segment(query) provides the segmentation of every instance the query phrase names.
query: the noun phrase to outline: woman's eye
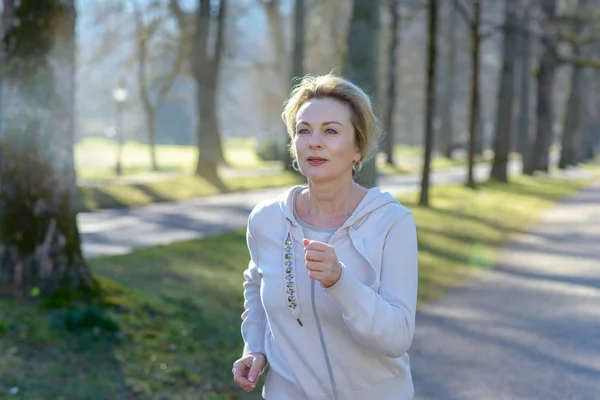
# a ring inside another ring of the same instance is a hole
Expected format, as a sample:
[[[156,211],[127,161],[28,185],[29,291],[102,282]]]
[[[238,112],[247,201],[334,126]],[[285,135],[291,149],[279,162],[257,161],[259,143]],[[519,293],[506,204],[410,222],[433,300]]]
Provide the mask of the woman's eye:
[[[306,134],[310,132],[306,129],[301,129],[297,131],[297,134]]]
[[[337,134],[337,131],[333,129],[330,128],[326,130],[326,133],[334,135]]]

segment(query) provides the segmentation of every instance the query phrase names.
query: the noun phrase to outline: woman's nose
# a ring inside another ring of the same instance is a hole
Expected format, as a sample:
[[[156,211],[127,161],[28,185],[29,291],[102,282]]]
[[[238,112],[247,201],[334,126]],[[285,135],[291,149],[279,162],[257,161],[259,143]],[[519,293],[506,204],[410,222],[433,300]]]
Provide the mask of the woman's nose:
[[[317,132],[312,133],[309,140],[309,146],[312,148],[316,148],[321,147],[321,138],[319,133]]]

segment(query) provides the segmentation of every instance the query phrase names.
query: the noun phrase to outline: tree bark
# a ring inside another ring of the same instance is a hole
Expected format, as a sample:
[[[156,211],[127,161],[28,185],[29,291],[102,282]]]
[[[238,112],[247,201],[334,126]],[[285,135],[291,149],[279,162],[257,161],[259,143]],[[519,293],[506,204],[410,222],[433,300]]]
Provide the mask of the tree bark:
[[[566,111],[564,126],[563,125],[561,152],[559,163],[559,168],[564,169],[570,166],[575,166],[581,159],[582,140],[581,133],[581,101],[582,79],[583,69],[577,66],[573,66],[571,73],[571,90],[568,101]]]
[[[75,66],[75,25],[76,15],[74,0],[64,0],[52,2],[40,2],[36,0],[4,0],[5,11],[19,20],[19,24],[5,24],[4,44],[11,43],[5,54],[4,87],[4,129],[1,138],[2,158],[0,172],[0,289],[3,293],[24,294],[37,287],[43,296],[64,289],[72,301],[85,301],[95,290],[95,283],[82,255],[80,236],[76,220],[78,203],[73,151],[74,140]]]
[[[533,38],[531,34],[525,32],[520,36],[519,45],[520,58],[519,63],[519,73],[520,77],[519,92],[519,97],[517,139],[517,151],[521,154],[523,167],[527,163],[530,147],[530,134],[531,82],[532,76],[531,71],[532,67],[531,63],[532,59],[532,42]],[[531,5],[525,5],[524,14],[521,20],[521,26],[526,29],[529,28],[531,19]]]
[[[549,150],[553,134],[554,114],[553,110],[554,96],[554,87],[556,72],[559,65],[559,61],[556,56],[556,41],[552,38],[546,38],[543,48],[538,72],[537,105],[536,115],[537,121],[536,132],[532,150],[533,152],[528,164],[525,165],[524,173],[530,175],[537,171],[548,172],[549,168]],[[556,23],[556,0],[548,0],[543,2],[541,8],[546,19],[545,24],[553,27]]]
[[[396,101],[397,71],[397,60],[399,47],[400,23],[401,19],[398,0],[391,0],[388,5],[388,9],[391,17],[391,25],[392,39],[390,44],[388,57],[389,63],[387,89],[387,101],[384,121],[385,133],[383,144],[385,155],[385,162],[390,165],[395,165],[394,156],[394,116]]]
[[[457,54],[458,37],[457,33],[458,27],[456,22],[457,18],[457,14],[453,4],[447,4],[450,8],[449,13],[449,35],[443,39],[447,41],[448,51],[448,57],[446,74],[446,78],[444,84],[444,100],[442,104],[441,116],[442,120],[442,143],[441,147],[444,155],[448,160],[452,158],[454,131],[454,99],[456,83],[455,75]]]
[[[346,77],[364,90],[373,100],[377,99],[378,89],[379,34],[380,30],[380,0],[354,0],[352,14],[348,36],[348,49],[347,62],[345,70]],[[377,186],[377,172],[374,157],[364,164],[361,172],[354,177],[357,182],[367,188]]]
[[[425,130],[425,143],[424,162],[422,174],[421,189],[419,205],[424,206],[429,206],[429,196],[431,155],[433,147],[434,134],[433,119],[435,112],[436,62],[437,51],[436,47],[437,37],[437,20],[438,4],[437,0],[428,0],[428,47],[427,66],[428,64],[426,95]]]
[[[508,182],[508,163],[512,140],[514,89],[515,54],[516,42],[515,32],[517,19],[516,10],[517,4],[515,0],[506,0],[505,7],[505,25],[503,51],[503,63],[499,87],[499,96],[496,128],[494,142],[494,157],[490,175],[490,179],[502,182]]]
[[[468,171],[467,186],[473,188],[477,187],[474,177],[474,160],[476,148],[477,134],[477,121],[479,102],[479,65],[480,37],[479,30],[481,14],[481,7],[480,0],[473,0],[473,20],[470,28],[472,45],[472,60],[470,104],[469,134],[468,153]]]

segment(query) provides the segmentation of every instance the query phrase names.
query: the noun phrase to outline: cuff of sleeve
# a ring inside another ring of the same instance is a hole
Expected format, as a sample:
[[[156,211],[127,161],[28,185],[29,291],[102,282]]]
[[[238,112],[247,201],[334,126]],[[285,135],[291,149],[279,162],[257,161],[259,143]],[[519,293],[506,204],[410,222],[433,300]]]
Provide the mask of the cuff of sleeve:
[[[246,355],[252,353],[260,353],[266,356],[264,347],[260,346],[252,346],[247,343],[247,342],[244,344],[243,353],[241,354]]]
[[[342,266],[342,271],[339,280],[333,285],[328,288],[322,288],[326,293],[337,301],[341,308],[344,315],[351,315],[356,301],[357,295],[362,289],[364,285],[354,277],[351,273],[347,272],[344,264],[340,263]]]

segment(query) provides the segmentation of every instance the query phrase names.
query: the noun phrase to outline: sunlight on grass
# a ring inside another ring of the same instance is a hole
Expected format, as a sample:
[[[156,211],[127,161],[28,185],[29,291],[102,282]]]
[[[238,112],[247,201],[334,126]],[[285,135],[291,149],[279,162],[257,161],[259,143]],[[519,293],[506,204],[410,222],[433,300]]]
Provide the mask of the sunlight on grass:
[[[114,168],[116,161],[117,147],[115,143],[107,139],[93,138],[87,138],[75,144],[75,161],[79,179],[109,179],[114,177]],[[255,149],[256,144],[254,139],[248,138],[235,138],[224,141],[224,156],[229,165],[234,168],[249,168],[281,165],[279,162],[264,162],[257,155]],[[194,170],[197,157],[197,150],[195,146],[156,145],[157,164],[160,170],[185,173],[190,173]],[[126,142],[123,147],[122,162],[125,177],[147,172],[151,169],[151,162],[149,148],[146,144],[135,142]]]
[[[80,197],[80,210],[90,210],[147,205],[158,202],[185,200],[213,195],[220,193],[219,189],[201,177],[183,175],[163,180],[137,184],[110,184],[93,187],[79,187]],[[230,191],[249,190],[293,185],[304,181],[294,174],[285,171],[275,175],[263,175],[250,177],[229,177],[223,178],[223,182]]]

